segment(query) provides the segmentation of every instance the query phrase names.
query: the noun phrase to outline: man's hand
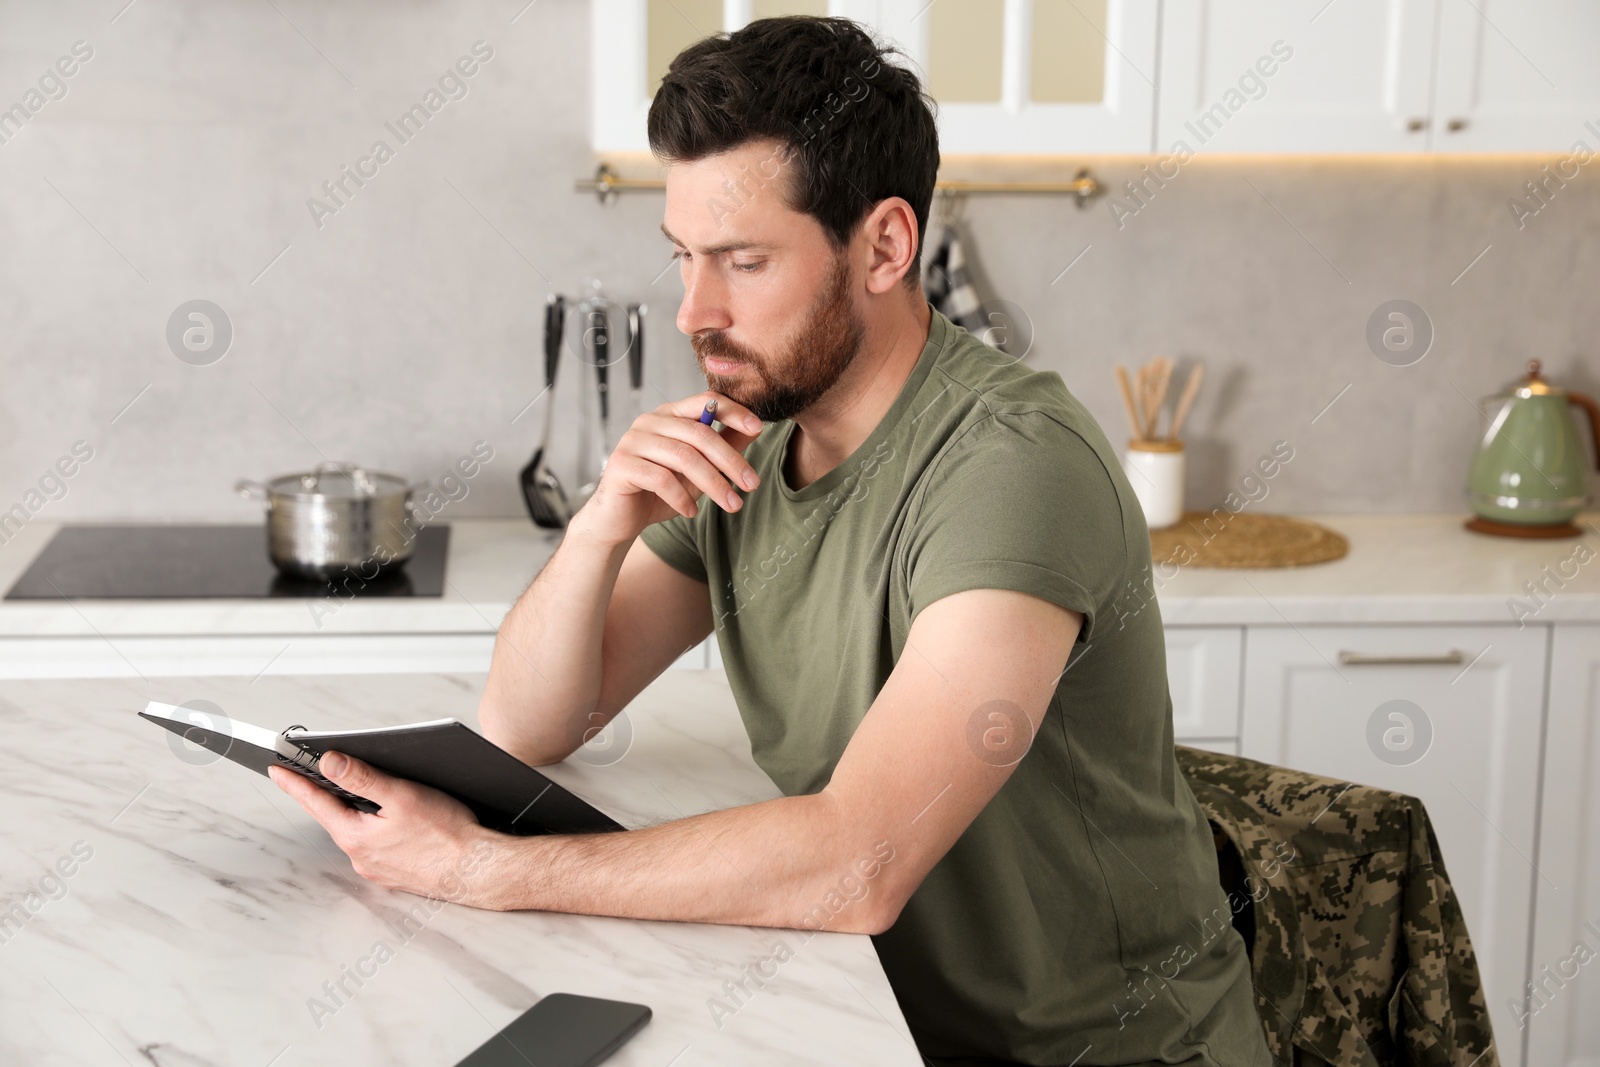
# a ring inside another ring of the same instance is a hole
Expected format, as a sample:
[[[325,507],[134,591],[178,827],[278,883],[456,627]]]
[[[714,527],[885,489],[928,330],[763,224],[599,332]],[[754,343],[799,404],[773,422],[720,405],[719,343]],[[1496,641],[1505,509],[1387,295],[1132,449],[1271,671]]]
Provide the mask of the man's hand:
[[[320,758],[320,773],[341,787],[382,806],[378,814],[361,813],[297,773],[282,767],[269,767],[269,776],[329,832],[336,844],[350,856],[355,873],[384,887],[482,908],[496,908],[494,888],[483,875],[483,864],[506,837],[479,826],[469,808],[440,791],[387,775],[342,753],[328,752]]]
[[[484,734],[533,766],[557,762],[579,747],[583,731],[602,726],[668,665],[712,632],[711,606],[705,583],[681,574],[637,539],[646,527],[679,515],[694,516],[700,492],[731,512],[742,506],[733,485],[754,490],[760,479],[743,454],[763,427],[750,410],[718,394],[706,392],[661,406],[637,419],[612,452],[593,496],[572,519],[556,551],[501,623],[478,715]],[[697,419],[710,399],[717,399],[722,434]]]
[[[612,452],[594,494],[581,510],[588,532],[607,543],[619,545],[631,542],[647,527],[677,515],[692,516],[697,513],[697,497],[702,493],[730,513],[743,505],[734,486],[750,491],[759,484],[759,477],[742,454],[762,430],[762,422],[746,408],[717,393],[707,392],[660,405],[652,412],[640,414]],[[717,399],[716,419],[725,425],[721,435],[698,420],[708,400]]]

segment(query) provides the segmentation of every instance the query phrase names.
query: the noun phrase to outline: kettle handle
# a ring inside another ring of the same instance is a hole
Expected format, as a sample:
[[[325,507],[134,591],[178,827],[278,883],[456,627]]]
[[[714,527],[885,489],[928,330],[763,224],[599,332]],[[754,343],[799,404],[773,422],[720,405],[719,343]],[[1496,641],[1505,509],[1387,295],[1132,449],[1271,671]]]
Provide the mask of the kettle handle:
[[[1587,416],[1596,452],[1596,468],[1600,470],[1600,407],[1595,400],[1585,395],[1568,390],[1566,394],[1570,403],[1583,409]]]

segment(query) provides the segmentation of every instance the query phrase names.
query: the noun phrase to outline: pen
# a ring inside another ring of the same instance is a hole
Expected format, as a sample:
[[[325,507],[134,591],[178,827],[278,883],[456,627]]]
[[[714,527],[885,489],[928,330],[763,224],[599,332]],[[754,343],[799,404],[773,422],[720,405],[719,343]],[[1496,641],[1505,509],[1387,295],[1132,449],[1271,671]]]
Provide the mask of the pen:
[[[715,414],[718,404],[717,400],[713,398],[706,403],[705,407],[698,420],[702,424],[709,425],[713,423]]]

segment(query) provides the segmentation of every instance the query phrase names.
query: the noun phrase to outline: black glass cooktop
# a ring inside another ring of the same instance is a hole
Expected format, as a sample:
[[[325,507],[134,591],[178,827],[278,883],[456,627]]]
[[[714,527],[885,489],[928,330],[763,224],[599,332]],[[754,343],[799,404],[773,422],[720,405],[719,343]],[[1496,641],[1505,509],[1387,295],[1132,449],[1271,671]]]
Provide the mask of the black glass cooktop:
[[[5,596],[5,600],[321,597],[330,595],[368,597],[436,597],[442,595],[450,529],[445,525],[420,528],[412,555],[404,566],[367,581],[354,573],[327,582],[290,577],[279,572],[269,559],[266,529],[263,525],[88,525],[62,527]]]

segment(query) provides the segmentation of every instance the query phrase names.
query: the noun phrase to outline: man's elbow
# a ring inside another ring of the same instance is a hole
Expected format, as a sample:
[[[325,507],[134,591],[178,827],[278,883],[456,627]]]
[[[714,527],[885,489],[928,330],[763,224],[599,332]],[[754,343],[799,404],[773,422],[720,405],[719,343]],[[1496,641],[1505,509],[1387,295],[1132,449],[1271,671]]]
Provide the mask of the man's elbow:
[[[828,892],[815,901],[807,912],[801,916],[795,926],[813,933],[823,932],[877,935],[885,932],[895,924],[906,901],[906,896],[893,887],[873,885],[865,895],[844,897],[840,894],[837,886],[830,886]]]
[[[882,887],[882,891],[874,893],[862,902],[869,904],[861,916],[864,929],[859,931],[871,935],[877,935],[885,933],[895,925],[907,901],[909,894],[901,894],[896,887]]]
[[[871,910],[868,923],[868,928],[865,932],[872,935],[884,934],[896,924],[904,905],[904,901],[888,901],[886,897],[878,906]]]
[[[478,715],[480,732],[488,740],[524,763],[536,767],[547,766],[559,763],[572,753],[576,746],[559,750],[547,745],[538,745],[520,734],[514,727],[515,717],[505,713],[495,705],[487,701],[480,704]]]
[[[875,888],[865,897],[846,908],[828,928],[837,932],[877,935],[887,932],[897,921],[908,897],[893,887],[882,886]]]

